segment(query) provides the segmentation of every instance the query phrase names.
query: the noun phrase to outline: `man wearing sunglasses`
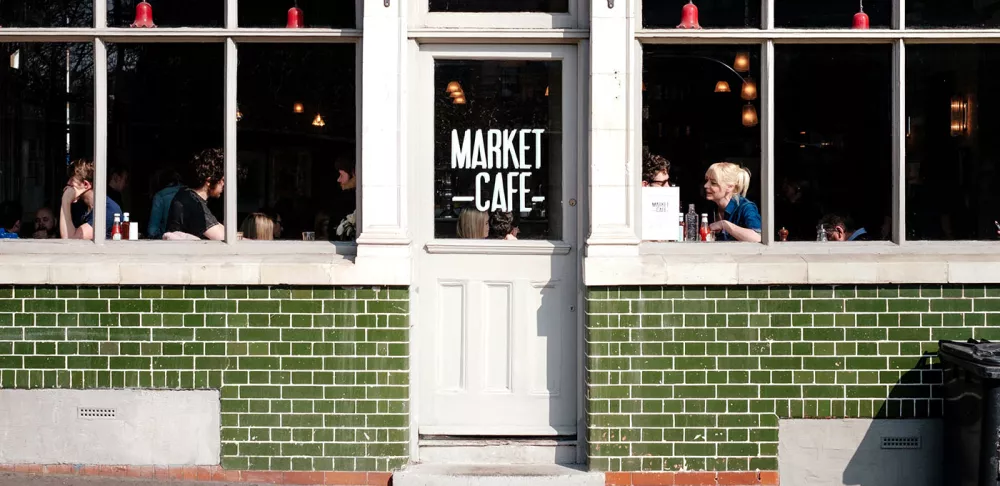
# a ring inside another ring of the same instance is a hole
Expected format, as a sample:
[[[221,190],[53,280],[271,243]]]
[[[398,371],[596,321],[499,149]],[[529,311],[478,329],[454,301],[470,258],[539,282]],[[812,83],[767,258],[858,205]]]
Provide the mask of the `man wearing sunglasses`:
[[[643,172],[642,187],[668,187],[669,177],[670,162],[662,156],[652,154],[644,150],[643,159]]]
[[[94,209],[95,205],[93,188],[94,172],[94,164],[91,160],[80,159],[72,163],[68,168],[69,179],[63,193],[60,208],[59,230],[61,239],[78,239],[89,240],[94,238]],[[106,198],[106,235],[110,237],[115,213],[121,214],[122,210],[118,204],[110,198]],[[72,206],[79,201],[85,207],[85,211],[75,215]]]

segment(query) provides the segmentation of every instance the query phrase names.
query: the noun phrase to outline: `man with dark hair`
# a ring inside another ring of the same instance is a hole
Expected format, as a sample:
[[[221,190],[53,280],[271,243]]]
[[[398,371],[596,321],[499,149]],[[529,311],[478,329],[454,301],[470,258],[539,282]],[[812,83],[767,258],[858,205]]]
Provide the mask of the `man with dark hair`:
[[[123,202],[123,191],[127,188],[129,181],[129,169],[119,166],[114,166],[109,169],[108,175],[107,196],[118,203],[120,206]]]
[[[851,217],[837,214],[828,214],[822,218],[820,222],[823,225],[828,241],[868,241],[870,238],[865,228],[856,228],[854,222]]]
[[[14,201],[7,201],[0,204],[0,239],[18,239],[21,227],[22,209],[21,205]]]
[[[347,217],[354,215],[357,208],[357,190],[356,169],[354,157],[342,156],[335,160],[334,166],[338,173],[338,181],[341,191],[330,199],[329,212],[330,216],[329,225],[330,229],[329,234],[330,238],[338,239],[335,229],[345,222],[353,224]]]
[[[94,164],[91,160],[81,159],[75,161],[69,165],[68,170],[69,179],[63,193],[60,207],[59,228],[61,239],[81,239],[88,240],[94,238],[94,209],[95,205],[93,188],[94,172]],[[120,207],[111,197],[106,197],[106,236],[109,237],[113,226],[114,214],[123,212]],[[75,214],[72,209],[73,205],[78,202],[82,204],[83,211]]]
[[[669,179],[670,162],[662,156],[656,155],[644,150],[643,158],[642,187],[667,187]]]
[[[181,233],[208,240],[223,240],[225,236],[225,229],[208,207],[208,199],[221,197],[225,184],[225,175],[224,152],[220,149],[207,149],[194,156],[191,162],[188,186],[178,191],[171,203],[165,237],[171,233]]]

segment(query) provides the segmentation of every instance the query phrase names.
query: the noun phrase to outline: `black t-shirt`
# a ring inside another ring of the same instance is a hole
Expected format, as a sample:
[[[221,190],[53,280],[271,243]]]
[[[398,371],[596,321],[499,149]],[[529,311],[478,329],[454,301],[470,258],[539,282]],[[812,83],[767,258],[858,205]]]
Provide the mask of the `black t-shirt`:
[[[207,239],[204,232],[220,223],[209,208],[206,201],[199,196],[195,191],[189,188],[185,188],[177,192],[171,203],[167,224],[167,232],[182,232],[197,236],[203,239]]]

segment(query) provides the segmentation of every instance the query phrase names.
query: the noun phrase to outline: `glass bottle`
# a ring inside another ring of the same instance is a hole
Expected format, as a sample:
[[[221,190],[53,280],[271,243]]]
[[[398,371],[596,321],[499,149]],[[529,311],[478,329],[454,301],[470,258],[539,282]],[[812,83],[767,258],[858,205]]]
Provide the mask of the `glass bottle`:
[[[678,219],[679,222],[678,227],[678,240],[676,241],[683,242],[685,239],[685,220],[683,212],[678,212]]]
[[[111,231],[111,236],[112,240],[119,241],[122,239],[122,230],[120,220],[120,213],[114,213],[114,217],[113,224]]]
[[[706,242],[710,240],[708,238],[709,232],[708,217],[707,213],[701,213],[701,223],[699,233],[700,241]]]
[[[698,216],[695,210],[695,204],[689,204],[689,210],[685,217],[685,232],[686,234],[685,241],[698,241]]]
[[[127,212],[123,212],[123,220],[121,224],[121,239],[126,240],[130,239],[131,226],[130,219],[130,214]]]
[[[816,241],[824,242],[828,241],[828,240],[825,229],[825,225],[821,224],[820,224],[817,229],[817,237]]]

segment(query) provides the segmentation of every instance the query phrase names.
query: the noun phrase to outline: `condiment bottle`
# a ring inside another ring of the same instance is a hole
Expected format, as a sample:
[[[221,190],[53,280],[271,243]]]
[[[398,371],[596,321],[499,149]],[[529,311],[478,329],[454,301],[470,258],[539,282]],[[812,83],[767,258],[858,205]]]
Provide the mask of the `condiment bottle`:
[[[122,230],[120,220],[120,213],[114,213],[113,225],[111,230],[111,234],[112,240],[119,241],[122,239]]]
[[[121,226],[121,239],[125,240],[129,240],[131,239],[130,235],[131,231],[130,214],[127,212],[123,212],[123,220]]]

